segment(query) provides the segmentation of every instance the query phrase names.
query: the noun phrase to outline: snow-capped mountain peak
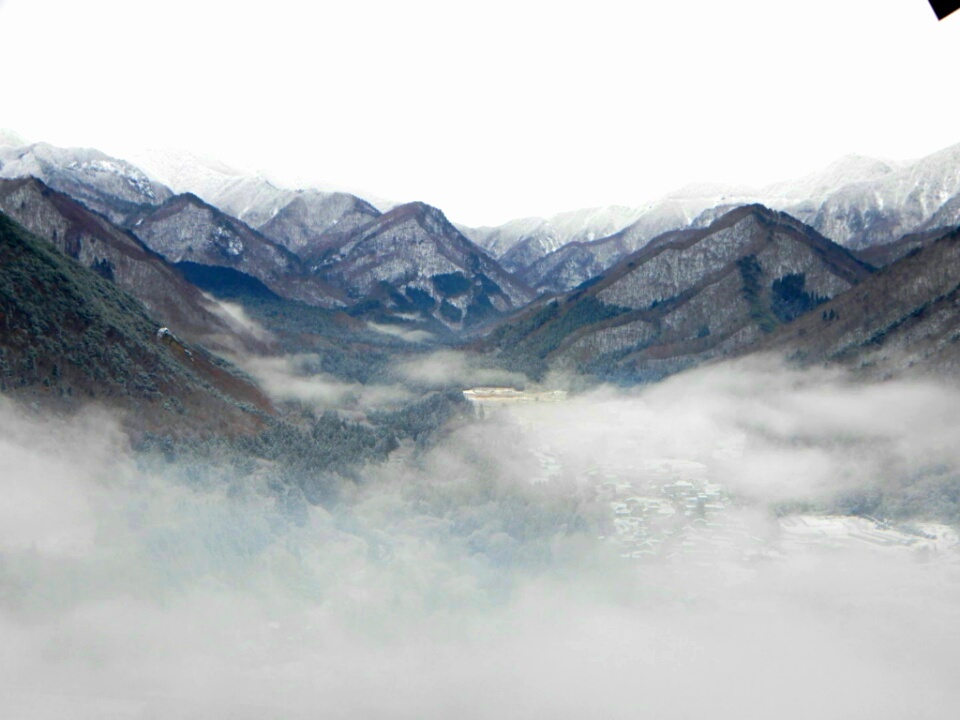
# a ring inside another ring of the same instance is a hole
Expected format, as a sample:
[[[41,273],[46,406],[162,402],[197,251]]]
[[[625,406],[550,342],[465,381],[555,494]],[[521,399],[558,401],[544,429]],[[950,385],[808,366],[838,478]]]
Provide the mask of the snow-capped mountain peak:
[[[75,198],[91,209],[106,215],[116,222],[120,222],[136,208],[146,205],[158,205],[171,196],[170,189],[153,180],[132,163],[112,157],[98,150],[87,148],[60,148],[44,142],[16,147],[0,147],[0,177],[15,178],[32,176],[42,180],[51,187]]]
[[[758,192],[769,202],[810,201],[821,199],[847,185],[860,182],[877,180],[895,171],[897,167],[895,163],[876,158],[849,153],[822,169],[798,178],[771,183]]]

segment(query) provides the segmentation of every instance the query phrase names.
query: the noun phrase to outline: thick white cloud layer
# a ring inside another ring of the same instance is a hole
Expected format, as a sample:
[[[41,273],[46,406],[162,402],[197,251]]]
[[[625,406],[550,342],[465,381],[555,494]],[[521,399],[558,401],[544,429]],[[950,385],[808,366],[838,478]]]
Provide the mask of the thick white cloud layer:
[[[305,521],[293,521],[253,476],[200,482],[188,467],[147,468],[135,462],[118,427],[97,413],[65,422],[41,418],[4,404],[0,410],[0,715],[30,720],[61,718],[479,718],[605,717],[943,718],[959,705],[954,658],[960,638],[960,565],[955,551],[936,554],[861,542],[789,545],[781,541],[768,504],[792,497],[823,498],[844,487],[888,482],[922,461],[958,471],[956,388],[924,384],[850,385],[831,373],[787,373],[776,367],[738,367],[691,373],[638,393],[598,392],[563,403],[518,405],[461,428],[419,461],[372,468],[336,510],[311,509]],[[689,478],[705,477],[725,487],[728,520],[744,528],[743,539],[710,552],[695,549],[672,558],[632,561],[598,533],[611,506],[598,495],[611,472],[619,483],[637,483],[666,469]],[[751,561],[742,552],[759,535],[769,550]],[[560,464],[547,480],[535,482],[547,454]]]

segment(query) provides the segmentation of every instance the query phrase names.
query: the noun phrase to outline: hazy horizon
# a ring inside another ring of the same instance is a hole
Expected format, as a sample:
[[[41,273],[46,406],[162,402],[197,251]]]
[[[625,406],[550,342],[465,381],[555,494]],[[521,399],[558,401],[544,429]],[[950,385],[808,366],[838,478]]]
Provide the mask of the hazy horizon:
[[[800,9],[751,1],[640,7],[603,2],[575,12],[531,2],[489,6],[475,14],[426,0],[401,8],[387,4],[306,9],[296,2],[241,8],[219,2],[172,3],[158,9],[108,0],[79,4],[55,1],[9,0],[0,6],[6,40],[0,54],[9,69],[3,125],[58,145],[92,146],[121,157],[147,147],[176,147],[217,157],[227,163],[260,170],[292,185],[336,185],[400,202],[419,199],[442,208],[456,221],[476,226],[606,204],[637,205],[691,182],[759,185],[815,171],[847,153],[902,159],[919,157],[958,141],[949,113],[916,113],[945,95],[960,27],[956,15],[938,23],[926,2],[815,3]]]
[[[348,192],[381,207],[394,206],[409,202],[424,202],[445,211],[450,220],[458,224],[470,227],[496,227],[510,222],[540,217],[545,219],[582,210],[601,209],[615,203],[591,206],[581,205],[563,208],[546,216],[538,216],[530,214],[511,217],[498,224],[468,224],[457,217],[451,216],[443,208],[427,198],[409,198],[404,200],[382,197],[367,192],[362,188],[347,187],[331,183],[298,184],[296,180],[288,181],[266,170],[231,164],[206,153],[180,148],[146,148],[127,155],[115,155],[119,159],[131,162],[142,169],[152,178],[162,183],[167,182],[161,173],[155,173],[143,159],[151,157],[153,153],[171,153],[175,156],[186,155],[207,166],[229,175],[260,177],[280,187],[292,190],[314,189],[331,192]],[[623,206],[631,209],[642,208],[670,197],[684,197],[684,191],[693,191],[719,189],[747,193],[754,192],[761,193],[766,187],[790,183],[816,174],[848,159],[858,159],[875,160],[889,164],[894,170],[920,159],[920,157],[896,158],[885,156],[866,156],[853,151],[841,155],[822,166],[805,173],[788,177],[777,177],[762,185],[753,185],[718,182],[688,182],[668,189],[659,195],[642,199],[631,205]],[[13,128],[0,128],[0,132],[5,132],[21,140],[27,145],[38,143],[54,144],[45,139],[27,137]],[[174,192],[193,192],[190,188],[173,188]],[[958,142],[933,151],[947,150]],[[84,148],[104,151],[103,147]]]

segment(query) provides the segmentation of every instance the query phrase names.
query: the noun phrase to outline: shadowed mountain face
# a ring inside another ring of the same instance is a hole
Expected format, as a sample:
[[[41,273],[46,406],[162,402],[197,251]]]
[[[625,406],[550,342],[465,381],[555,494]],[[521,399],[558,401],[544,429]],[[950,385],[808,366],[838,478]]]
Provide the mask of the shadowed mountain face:
[[[915,251],[932,243],[951,230],[944,228],[936,228],[908,234],[892,242],[871,246],[855,252],[857,257],[871,265],[878,268],[884,267],[898,260]]]
[[[319,239],[309,236],[309,227],[319,222],[308,205],[295,203],[295,208],[285,208],[273,218],[275,226],[295,235],[303,259],[237,219],[191,195],[175,196],[157,208],[150,208],[129,218],[131,231],[137,239],[168,262],[185,267],[219,268],[254,279],[276,296],[326,308],[351,308],[360,313],[373,309],[392,314],[410,314],[435,319],[450,327],[472,326],[524,305],[531,297],[530,291],[457,231],[437,209],[418,203],[400,207],[381,217],[374,208],[354,203],[352,196],[341,196],[356,212],[338,206],[336,229]],[[369,221],[359,226],[362,217]]]
[[[175,428],[179,434],[251,432],[262,424],[253,407],[269,410],[269,403],[259,390],[198,349],[188,347],[173,335],[158,334],[159,322],[148,316],[140,302],[101,276],[60,253],[46,241],[31,234],[4,214],[0,214],[0,388],[10,396],[54,407],[75,407],[92,400],[126,411],[128,424],[134,429]]]
[[[213,347],[243,347],[257,350],[262,344],[226,317],[193,285],[185,281],[179,273],[132,235],[63,194],[50,189],[36,178],[0,181],[0,209],[34,234],[45,239],[61,252],[116,284],[140,300],[151,315],[183,337]]]
[[[953,231],[893,262],[853,289],[841,295],[769,338],[760,348],[779,351],[804,364],[839,362],[858,369],[868,375],[884,377],[894,374],[942,373],[956,375],[960,366],[960,231]]]
[[[549,302],[542,302],[492,334],[490,341],[500,353],[536,373],[550,366],[569,367],[617,380],[652,380],[747,345],[863,280],[872,270],[843,249],[791,217],[756,205],[730,212],[705,230],[668,233],[631,255],[588,286]]]
[[[192,194],[175,196],[158,208],[150,210],[134,218],[131,226],[134,234],[150,248],[172,263],[188,262],[203,265],[229,268],[258,279],[279,296],[323,307],[332,307],[341,304],[337,292],[309,274],[299,258],[282,246],[278,245],[244,223],[222,212]]]
[[[590,242],[572,242],[537,260],[526,268],[520,271],[519,276],[538,291],[548,293],[562,293],[573,289],[602,273],[628,254],[631,250],[623,241],[620,234]]]
[[[503,269],[499,264],[466,238],[436,209],[422,203],[411,203],[392,210],[309,258],[312,270],[325,280],[340,287],[355,300],[372,299],[389,311],[417,313],[437,319],[451,327],[476,325],[507,311],[519,308],[531,299],[532,294],[528,288]]]

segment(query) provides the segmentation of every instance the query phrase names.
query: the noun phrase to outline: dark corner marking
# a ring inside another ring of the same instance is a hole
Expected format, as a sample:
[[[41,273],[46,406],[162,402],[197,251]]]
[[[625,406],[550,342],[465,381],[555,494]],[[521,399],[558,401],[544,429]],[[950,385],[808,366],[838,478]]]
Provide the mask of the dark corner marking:
[[[940,21],[958,9],[960,9],[960,0],[929,0],[929,3]]]

